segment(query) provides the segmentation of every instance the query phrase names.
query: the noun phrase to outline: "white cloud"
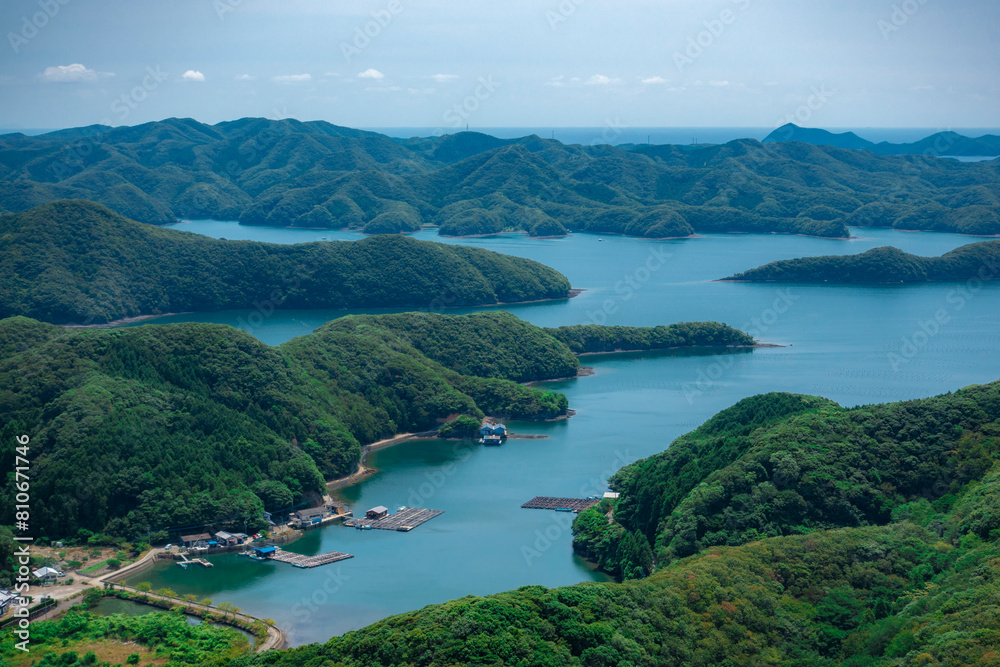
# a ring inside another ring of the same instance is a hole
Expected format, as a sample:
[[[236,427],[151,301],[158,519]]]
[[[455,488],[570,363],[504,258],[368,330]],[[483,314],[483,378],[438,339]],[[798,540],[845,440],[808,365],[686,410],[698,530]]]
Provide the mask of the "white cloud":
[[[281,84],[288,84],[305,83],[312,80],[312,75],[307,73],[302,74],[284,75],[272,77],[272,81]]]
[[[49,82],[65,83],[70,82],[92,82],[97,80],[102,77],[111,76],[115,76],[111,73],[105,73],[97,72],[78,63],[69,65],[48,67],[39,77],[42,81]]]
[[[459,79],[459,76],[451,74],[436,74],[429,77],[439,84],[444,84]]]
[[[360,73],[356,76],[361,79],[367,79],[380,80],[386,77],[384,74],[376,69],[371,68]]]
[[[658,76],[655,76],[647,78],[641,80],[641,83],[647,85],[655,85],[664,84],[668,81],[662,77]]]
[[[714,87],[725,87],[730,85],[728,81],[710,81],[709,80],[708,85]]]
[[[586,81],[587,85],[608,85],[618,83],[622,81],[619,79],[615,79],[599,74],[595,74]]]
[[[235,80],[240,81],[251,81],[255,80],[256,77],[248,74],[243,74],[235,77]]]
[[[560,75],[555,77],[554,77],[543,85],[554,87],[565,87],[565,75]]]
[[[909,90],[912,92],[930,92],[935,90],[935,87],[932,85],[922,85],[913,87]]]
[[[183,81],[198,82],[204,82],[206,79],[205,75],[202,72],[194,70],[187,70],[182,76]]]

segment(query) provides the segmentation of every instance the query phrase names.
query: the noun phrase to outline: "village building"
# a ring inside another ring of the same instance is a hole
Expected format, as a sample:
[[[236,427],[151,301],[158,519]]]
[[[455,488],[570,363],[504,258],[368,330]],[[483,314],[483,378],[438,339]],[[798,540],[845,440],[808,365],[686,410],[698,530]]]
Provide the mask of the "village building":
[[[0,590],[0,616],[6,613],[18,596],[16,593],[8,590]]]
[[[330,508],[324,507],[319,507],[317,508],[309,508],[300,510],[290,513],[289,518],[289,522],[293,527],[301,529],[320,524],[325,518],[331,514]]]
[[[40,580],[42,584],[54,583],[61,574],[58,570],[50,567],[43,567],[34,571],[33,575],[36,579]]]
[[[215,541],[221,546],[226,547],[236,546],[243,543],[245,541],[237,534],[232,534],[224,531],[220,531],[214,534]]]
[[[207,548],[213,537],[208,533],[198,533],[200,534],[182,535],[180,538],[182,545],[190,549],[194,548],[203,547]]]

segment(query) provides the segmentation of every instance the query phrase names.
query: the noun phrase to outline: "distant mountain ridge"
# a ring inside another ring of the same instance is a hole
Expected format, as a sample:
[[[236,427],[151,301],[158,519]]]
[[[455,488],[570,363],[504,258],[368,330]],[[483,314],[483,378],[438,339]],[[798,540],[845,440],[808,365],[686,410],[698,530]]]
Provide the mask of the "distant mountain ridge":
[[[831,146],[839,148],[859,150],[868,150],[879,155],[916,155],[970,157],[1000,156],[1000,136],[987,135],[977,138],[971,138],[949,131],[936,133],[917,142],[896,144],[888,142],[873,143],[851,132],[837,134],[817,128],[806,128],[790,123],[775,130],[763,140],[764,144],[795,141],[818,146]]]
[[[959,164],[916,156],[892,156],[791,142],[763,144],[751,139],[701,146],[648,145],[598,146],[567,145],[533,135],[511,140],[473,132],[426,138],[399,139],[322,122],[249,118],[209,126],[190,119],[173,119],[136,126],[74,128],[32,138],[19,134],[0,136],[0,212],[20,212],[59,199],[90,199],[141,223],[165,224],[181,219],[239,220],[242,224],[360,230],[368,234],[411,232],[429,224],[446,236],[486,235],[519,230],[539,237],[581,232],[675,239],[701,233],[775,233],[847,238],[849,225],[947,231],[981,235],[1000,234],[1000,171],[994,163]],[[863,139],[848,136],[838,139],[856,145]]]

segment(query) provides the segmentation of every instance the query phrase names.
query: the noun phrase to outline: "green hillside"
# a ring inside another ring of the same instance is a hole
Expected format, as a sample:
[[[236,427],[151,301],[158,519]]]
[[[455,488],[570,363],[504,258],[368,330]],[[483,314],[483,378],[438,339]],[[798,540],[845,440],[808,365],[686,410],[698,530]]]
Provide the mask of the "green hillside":
[[[447,306],[480,305],[568,297],[570,285],[565,277],[542,264],[477,248],[422,242],[398,235],[380,236],[354,242],[324,242],[290,245],[218,240],[130,221],[97,204],[83,201],[62,201],[40,206],[22,214],[0,216],[0,272],[9,278],[0,286],[0,317],[23,315],[54,323],[102,323],[128,317],[159,313],[254,308],[266,316],[276,308],[294,309],[411,306],[436,309]]]
[[[723,412],[661,454],[623,469],[612,481],[622,494],[609,525],[602,506],[577,517],[577,543],[605,531],[594,546],[601,550],[617,540],[617,552],[627,554],[652,525],[657,548],[656,570],[648,577],[619,583],[591,583],[554,589],[531,586],[489,597],[468,597],[390,618],[322,644],[243,658],[235,663],[243,667],[413,665],[597,666],[618,667],[789,665],[870,667],[1000,665],[1000,626],[996,613],[1000,600],[1000,464],[1000,382],[930,399],[846,410],[824,399],[778,394],[753,397]]]
[[[576,354],[589,354],[622,351],[642,351],[683,347],[709,346],[714,347],[746,347],[755,345],[754,339],[747,334],[722,324],[701,322],[697,323],[680,323],[667,326],[641,327],[578,325],[546,329],[550,335],[566,344]]]
[[[563,394],[524,386],[522,382],[575,375],[580,365],[568,346],[507,312],[491,312],[458,317],[424,313],[346,317],[273,348],[242,331],[221,325],[183,324],[112,329],[66,329],[21,317],[0,320],[0,412],[6,417],[0,429],[3,463],[13,470],[15,434],[31,433],[33,526],[44,526],[49,538],[71,537],[82,528],[132,539],[146,533],[233,519],[259,522],[263,510],[278,510],[317,496],[326,480],[353,473],[363,445],[404,432],[427,432],[454,415],[546,420],[566,415],[569,403]],[[13,524],[12,485],[1,492],[0,526]],[[0,534],[0,556],[6,542]]]
[[[935,258],[919,257],[892,247],[881,247],[856,255],[825,256],[777,261],[730,277],[724,280],[755,282],[786,282],[809,283],[813,282],[870,284],[881,283],[908,283],[975,280],[991,280],[1000,276],[1000,241],[989,241],[966,245]]]
[[[524,231],[535,236],[554,236],[572,231],[663,238],[713,232],[769,232],[843,238],[848,236],[847,225],[952,231],[980,235],[1000,234],[1000,172],[995,162],[963,163],[916,154],[895,156],[794,142],[762,143],[746,138],[717,146],[690,147],[633,145],[619,147],[567,145],[533,136],[506,141],[473,132],[404,141],[320,122],[250,118],[211,126],[176,118],[132,127],[95,127],[30,137],[18,134],[0,136],[0,211],[21,212],[54,200],[74,198],[94,200],[131,219],[158,225],[184,219],[240,220],[243,224],[362,230],[369,234],[414,231],[424,225],[437,225],[441,234],[454,236]]]

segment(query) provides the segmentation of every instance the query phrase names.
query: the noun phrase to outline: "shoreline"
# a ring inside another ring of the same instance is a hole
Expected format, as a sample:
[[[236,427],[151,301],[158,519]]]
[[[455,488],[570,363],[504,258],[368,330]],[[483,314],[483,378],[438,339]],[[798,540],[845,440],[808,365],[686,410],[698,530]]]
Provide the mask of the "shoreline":
[[[639,349],[617,349],[612,351],[586,352],[576,354],[577,357],[598,356],[620,354],[631,354],[647,352],[656,352],[687,349],[696,350],[732,350],[747,349],[770,348],[778,348],[785,347],[784,345],[765,343],[756,343],[752,345],[703,346],[677,346],[657,348]]]
[[[376,474],[380,470],[365,465],[368,454],[406,442],[417,440],[424,440],[437,439],[429,437],[424,433],[404,433],[363,446],[361,457],[354,472],[344,477],[329,480],[325,482],[326,490],[328,494],[334,491],[352,486]]]
[[[234,311],[243,309],[235,308],[231,309],[212,311],[186,311],[139,315],[122,318],[103,323],[89,324],[56,324],[66,329],[105,329],[116,328],[164,317],[203,314]],[[565,296],[512,302],[496,302],[488,304],[477,304],[469,306],[456,306],[456,308],[488,308],[565,301],[575,298],[587,290],[580,288],[570,288]],[[313,308],[311,309],[295,309],[302,312],[328,310],[324,308]],[[408,306],[386,306],[378,308],[390,309],[404,308]],[[331,308],[330,310],[355,310],[348,308]],[[422,312],[417,310],[404,312]]]
[[[66,324],[56,325],[69,329],[93,329],[114,328],[162,317],[196,314],[201,311],[184,311],[184,312],[152,314],[141,315],[122,318],[104,323],[92,324]],[[213,311],[203,311],[207,313]]]

